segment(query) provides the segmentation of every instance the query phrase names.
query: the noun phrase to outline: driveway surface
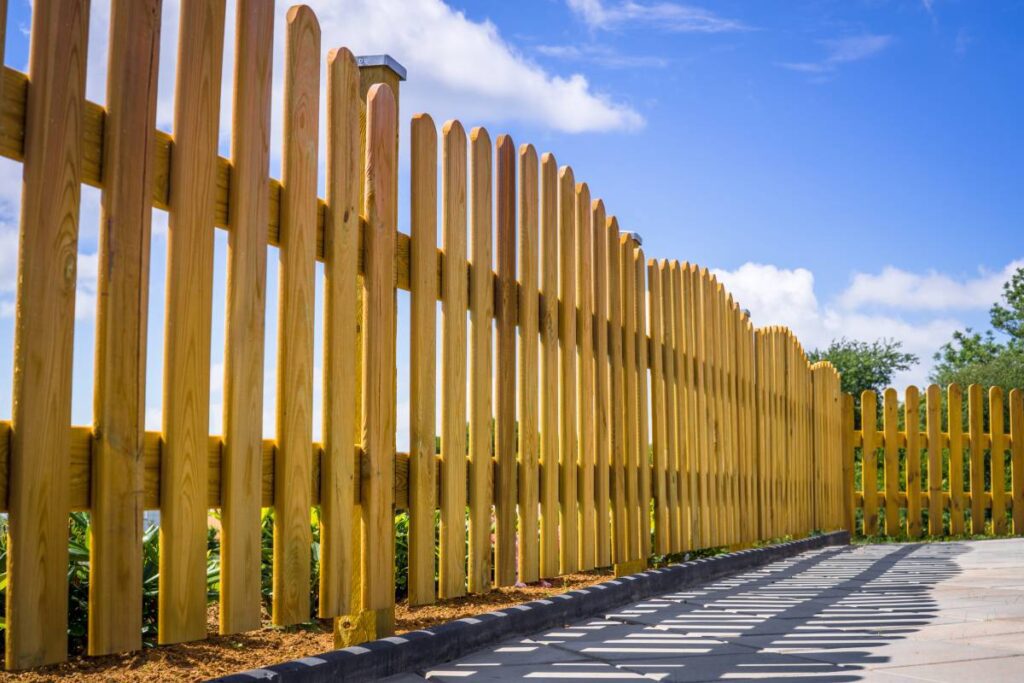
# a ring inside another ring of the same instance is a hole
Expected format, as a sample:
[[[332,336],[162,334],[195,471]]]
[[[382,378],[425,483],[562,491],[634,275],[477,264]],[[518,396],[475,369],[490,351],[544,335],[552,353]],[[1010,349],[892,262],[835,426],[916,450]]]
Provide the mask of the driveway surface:
[[[816,550],[702,587],[635,603],[607,615],[509,641],[429,670],[390,677],[388,683],[413,683],[417,681],[562,681],[566,680],[759,681],[792,678],[833,683],[844,681],[942,681],[969,682],[1024,681],[1024,538],[986,541],[860,546]]]

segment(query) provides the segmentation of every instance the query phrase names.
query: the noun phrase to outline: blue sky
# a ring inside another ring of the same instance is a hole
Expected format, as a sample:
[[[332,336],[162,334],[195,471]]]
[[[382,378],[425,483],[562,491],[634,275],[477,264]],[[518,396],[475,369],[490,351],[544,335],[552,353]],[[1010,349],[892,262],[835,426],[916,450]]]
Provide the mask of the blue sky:
[[[538,0],[469,2],[433,0],[333,0],[311,2],[323,25],[323,49],[346,44],[357,54],[389,52],[410,70],[400,98],[404,133],[410,114],[427,110],[438,124],[451,117],[556,153],[627,228],[643,234],[647,255],[688,260],[716,269],[758,325],[789,324],[810,348],[827,344],[834,337],[896,337],[923,360],[898,381],[924,383],[933,351],[962,325],[986,326],[988,310],[1011,268],[1024,262],[1024,0],[813,0],[672,2],[653,0]],[[86,188],[83,198],[73,409],[75,424],[90,422],[98,193]],[[0,159],[0,417],[9,417],[20,166]],[[154,213],[147,427],[159,428],[166,215]],[[226,234],[218,230],[211,392],[211,431],[219,428]],[[157,125],[170,132],[178,1],[165,0]],[[104,102],[108,2],[93,1],[87,95]],[[5,62],[13,68],[26,69],[31,6],[26,0],[11,0]],[[265,432],[272,435],[276,334],[276,254],[270,255]],[[230,155],[229,140],[233,3],[229,1],[220,153]],[[274,105],[273,175],[280,175],[280,89]],[[284,4],[276,24],[275,88],[281,89]],[[399,402],[404,401],[404,340],[400,341]],[[403,190],[407,185],[407,150],[403,150]]]

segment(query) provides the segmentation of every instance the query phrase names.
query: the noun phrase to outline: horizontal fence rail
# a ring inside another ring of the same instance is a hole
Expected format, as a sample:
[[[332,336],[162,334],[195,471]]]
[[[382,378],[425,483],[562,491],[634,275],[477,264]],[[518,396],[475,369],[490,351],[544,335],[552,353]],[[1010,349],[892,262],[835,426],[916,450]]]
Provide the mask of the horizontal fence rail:
[[[230,160],[217,156],[225,0],[184,0],[181,9],[173,136],[155,130],[160,0],[112,0],[106,105],[84,100],[88,0],[38,0],[34,6],[28,76],[4,66],[0,86],[0,154],[24,164],[12,420],[0,423],[0,509],[7,514],[6,667],[24,670],[68,657],[68,514],[89,512],[89,655],[141,649],[143,510],[159,510],[158,642],[198,641],[207,635],[208,543],[213,532],[222,558],[215,582],[221,634],[260,628],[263,552],[272,553],[270,619],[279,626],[303,621],[333,617],[339,646],[393,633],[396,594],[395,513],[408,513],[408,600],[412,606],[582,570],[613,566],[620,573],[644,568],[651,557],[851,527],[854,434],[836,370],[827,363],[810,364],[796,337],[783,327],[757,328],[711,271],[688,263],[650,258],[571,168],[506,136],[414,115],[406,138],[399,128],[400,75],[386,64],[360,67],[348,49],[330,50],[321,85],[322,38],[315,13],[303,6],[289,9],[285,26],[282,179],[268,177],[274,10],[271,0],[238,0]],[[93,425],[71,425],[71,368],[81,182],[102,190]],[[161,430],[144,430],[151,216],[153,207],[169,212]],[[223,435],[209,435],[213,276],[218,266],[227,270]],[[267,262],[272,245],[279,259],[276,376],[265,377]],[[396,453],[398,364],[409,366],[409,453]],[[398,216],[398,144],[411,149],[409,217]],[[409,291],[409,357],[398,355],[396,290]],[[277,389],[274,438],[262,436],[263,386],[271,380]],[[323,439],[313,443],[314,366],[322,365]],[[316,292],[323,294],[323,359],[314,359]],[[215,264],[214,228],[228,230],[228,262]],[[319,586],[311,586],[312,517],[318,524]],[[318,159],[320,97],[326,97],[326,159]],[[263,541],[261,514],[273,510],[273,541]],[[320,166],[326,169],[326,198],[316,196]]]
[[[912,537],[972,534],[1024,534],[1024,402],[1021,390],[1013,389],[1006,397],[1000,387],[991,387],[987,393],[978,385],[968,386],[966,393],[955,383],[944,389],[932,384],[922,394],[917,387],[908,387],[901,398],[895,389],[886,389],[880,403],[874,391],[863,391],[857,412],[851,395],[844,396],[844,463],[849,467],[847,527],[862,534]]]

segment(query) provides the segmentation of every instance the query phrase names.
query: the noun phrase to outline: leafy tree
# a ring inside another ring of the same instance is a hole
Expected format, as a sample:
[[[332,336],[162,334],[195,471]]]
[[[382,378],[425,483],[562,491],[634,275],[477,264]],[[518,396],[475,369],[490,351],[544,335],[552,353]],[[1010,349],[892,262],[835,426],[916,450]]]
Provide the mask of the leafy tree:
[[[1024,268],[1019,268],[1003,286],[1002,300],[994,304],[990,310],[990,321],[993,328],[1007,336],[1005,343],[999,340],[992,329],[981,333],[969,329],[954,332],[952,339],[941,347],[934,357],[936,361],[931,377],[932,381],[944,385],[955,382],[964,386],[977,383],[984,387],[999,386],[1006,391],[1015,388],[1024,388]]]
[[[920,360],[916,355],[903,351],[901,342],[894,339],[881,339],[871,342],[840,338],[833,341],[827,348],[811,351],[808,355],[812,363],[825,360],[832,363],[840,373],[842,390],[853,395],[857,402],[862,391],[869,390],[880,392],[890,385],[894,374],[899,371],[907,371]]]

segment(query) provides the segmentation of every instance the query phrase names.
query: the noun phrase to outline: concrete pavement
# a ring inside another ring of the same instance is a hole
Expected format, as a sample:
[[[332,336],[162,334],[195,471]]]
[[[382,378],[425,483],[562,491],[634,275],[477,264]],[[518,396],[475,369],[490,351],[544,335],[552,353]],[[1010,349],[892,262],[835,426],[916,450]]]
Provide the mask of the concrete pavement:
[[[800,679],[833,683],[844,681],[1024,681],[1024,538],[987,541],[822,548],[696,589],[662,595],[596,618],[510,641],[429,670],[390,677],[388,683],[412,683],[416,681],[611,680],[703,681]]]

